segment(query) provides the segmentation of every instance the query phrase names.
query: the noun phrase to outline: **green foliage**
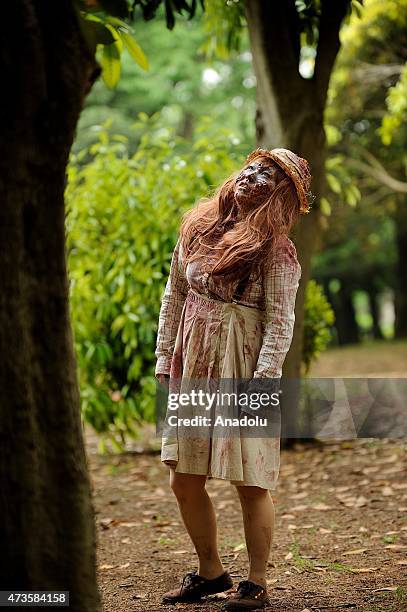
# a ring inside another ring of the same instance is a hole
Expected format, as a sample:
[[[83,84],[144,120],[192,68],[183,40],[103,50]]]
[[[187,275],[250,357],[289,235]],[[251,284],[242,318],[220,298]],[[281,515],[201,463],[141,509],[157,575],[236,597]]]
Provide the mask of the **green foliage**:
[[[387,174],[402,181],[405,173],[405,121],[399,124],[405,105],[401,72],[405,61],[403,45],[407,23],[407,10],[407,0],[390,0],[384,3],[379,0],[365,0],[361,20],[354,14],[348,23],[341,28],[340,36],[342,44],[330,82],[328,102],[324,119],[329,152],[325,167],[329,191],[321,201],[322,212],[331,216],[322,218],[325,230],[318,252],[313,259],[312,275],[316,280],[325,284],[334,279],[353,288],[354,295],[357,290],[376,292],[387,291],[390,286],[396,293],[399,282],[398,262],[404,255],[397,248],[404,242],[396,236],[403,228],[401,200],[383,177]]]
[[[92,52],[96,52],[102,68],[102,78],[106,86],[113,89],[117,84],[120,78],[121,72],[121,55],[124,47],[128,50],[133,60],[144,70],[149,70],[148,60],[140,46],[134,38],[132,28],[124,21],[115,16],[109,15],[102,13],[89,13],[81,11],[81,24],[82,30]]]
[[[329,237],[329,247],[321,248],[313,257],[312,275],[318,281],[326,283],[331,279],[345,280],[356,288],[374,287],[377,292],[385,291],[389,287],[395,286],[396,278],[397,253],[396,242],[396,226],[393,219],[388,215],[381,202],[372,203],[363,198],[357,207],[348,209],[343,207],[339,210],[334,211],[335,222]]]
[[[200,51],[204,52],[206,59],[212,59],[216,57],[220,59],[226,60],[230,58],[232,52],[240,52],[242,32],[245,25],[244,0],[207,0],[203,23],[204,30],[207,35],[205,42],[201,45]]]
[[[305,367],[305,373],[308,373],[312,360],[316,359],[326,348],[329,344],[331,339],[331,328],[334,323],[335,319],[334,313],[324,293],[323,289],[316,281],[311,279],[307,285],[305,294],[304,313],[304,322],[303,353],[302,360]]]
[[[354,180],[354,177],[347,165],[345,156],[341,153],[328,156],[325,163],[325,171],[327,183],[331,194],[328,193],[320,198],[320,209],[322,214],[326,217],[330,216],[332,212],[332,208],[336,199],[354,208],[360,202],[362,195]],[[328,147],[332,150],[341,143],[342,137],[340,130],[332,124],[326,123],[325,129]]]
[[[326,119],[329,125],[340,131],[344,148],[350,145],[345,137],[355,132],[355,139],[363,140],[363,144],[367,146],[375,133],[371,128],[375,127],[377,118],[381,120],[383,103],[394,85],[398,81],[401,70],[405,63],[405,55],[403,48],[407,23],[407,0],[388,0],[385,4],[379,0],[365,0],[362,18],[358,19],[354,15],[341,30],[341,48],[330,83]],[[376,148],[380,148],[380,141],[375,140]],[[336,143],[328,142],[331,146]]]
[[[355,207],[361,199],[362,195],[358,187],[354,182],[354,178],[350,172],[345,162],[345,157],[341,154],[329,156],[326,161],[326,179],[331,191],[335,193],[340,200],[350,206]],[[321,202],[322,212],[326,215],[331,214],[331,205],[328,199],[324,198],[325,202]]]
[[[388,111],[382,119],[382,123],[378,130],[383,142],[387,146],[391,144],[399,129],[406,125],[407,121],[407,64],[405,64],[399,80],[394,86],[389,89],[386,99],[386,104]]]
[[[141,112],[134,127],[139,133],[140,146],[133,155],[129,155],[127,138],[120,135],[109,137],[106,125],[100,128],[99,141],[89,149],[71,157],[66,195],[67,209],[67,240],[71,306],[84,419],[117,448],[121,448],[127,436],[137,436],[137,425],[143,420],[153,421],[155,410],[154,350],[161,297],[169,271],[172,253],[178,233],[181,214],[199,198],[210,193],[224,178],[236,170],[247,152],[236,146],[234,134],[216,126],[211,131],[211,118],[203,117],[192,141],[178,137],[160,119],[158,113],[149,118]],[[88,164],[80,164],[83,156],[91,157]]]
[[[205,0],[204,27],[209,37],[200,49],[205,52],[206,59],[217,57],[221,59],[228,59],[231,53],[240,50],[240,41],[242,32],[246,28],[245,5],[245,0]],[[299,36],[300,46],[316,47],[319,37],[319,26],[321,19],[321,0],[295,0],[295,9],[297,13],[297,21],[294,28],[294,20],[292,34]],[[360,17],[362,13],[363,0],[353,0],[347,5],[346,20],[351,16],[353,10]]]
[[[102,68],[102,79],[108,88],[113,89],[120,80],[121,70],[121,56],[123,48],[126,48],[132,58],[146,72],[149,68],[148,60],[139,44],[135,39],[133,31],[127,20],[134,18],[136,6],[140,6],[143,18],[148,21],[153,18],[157,10],[162,5],[162,0],[133,0],[131,7],[126,0],[75,0],[78,12],[80,26],[85,39],[92,53],[96,53]],[[175,23],[175,13],[183,15],[184,10],[191,20],[196,11],[196,0],[192,0],[190,4],[185,0],[164,1],[167,28],[173,30]],[[202,10],[205,4],[201,0]]]
[[[139,144],[136,138],[137,133],[131,128],[139,112],[145,112],[149,115],[159,112],[166,117],[166,125],[175,127],[180,135],[187,137],[194,132],[197,121],[201,115],[210,115],[220,128],[226,126],[233,130],[237,138],[248,145],[255,142],[255,83],[247,34],[243,34],[240,54],[227,61],[216,60],[211,63],[205,61],[199,49],[206,37],[203,31],[200,16],[190,21],[184,18],[177,19],[177,25],[172,32],[165,28],[165,15],[162,7],[153,20],[140,23],[137,29],[137,41],[143,49],[148,50],[149,71],[145,72],[136,68],[128,50],[124,46],[121,58],[121,78],[115,89],[107,88],[101,78],[96,82],[86,100],[86,105],[80,119],[74,146],[76,152],[96,141],[96,134],[91,127],[112,118],[113,122],[109,130],[110,134],[118,133],[128,135],[130,151],[134,152]]]

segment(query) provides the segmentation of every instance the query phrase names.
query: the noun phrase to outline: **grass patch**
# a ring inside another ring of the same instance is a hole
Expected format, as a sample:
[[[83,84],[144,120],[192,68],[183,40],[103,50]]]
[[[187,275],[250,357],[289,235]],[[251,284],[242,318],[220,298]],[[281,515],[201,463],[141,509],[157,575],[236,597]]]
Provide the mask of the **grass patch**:
[[[177,544],[177,540],[169,538],[161,537],[158,540],[158,544],[164,546],[169,546]]]
[[[395,534],[391,535],[383,536],[382,541],[382,542],[386,544],[398,542],[399,537],[397,534]]]
[[[299,550],[300,546],[299,542],[296,540],[289,545],[289,549],[293,556],[292,561],[295,566],[299,569],[305,571],[317,571],[315,568],[316,563],[312,560],[302,556]]]
[[[399,612],[407,609],[407,590],[403,587],[398,587],[396,591],[390,592],[392,591],[377,593],[374,594],[376,599],[381,599],[377,603],[371,604],[371,603],[361,607],[356,608],[355,612]],[[389,601],[391,597],[391,601]]]
[[[311,571],[318,572],[317,567],[323,567],[329,570],[336,571],[343,571],[352,573],[354,569],[350,566],[340,562],[331,562],[325,559],[315,560],[304,557],[300,552],[300,544],[298,540],[296,540],[289,545],[289,549],[293,556],[292,562],[299,570],[306,571]]]

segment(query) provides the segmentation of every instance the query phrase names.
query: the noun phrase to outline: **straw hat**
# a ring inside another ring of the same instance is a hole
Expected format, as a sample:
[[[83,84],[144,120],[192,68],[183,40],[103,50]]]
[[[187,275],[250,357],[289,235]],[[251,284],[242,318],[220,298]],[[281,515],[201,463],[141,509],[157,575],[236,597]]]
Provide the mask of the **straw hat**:
[[[310,187],[312,178],[308,161],[287,149],[281,148],[276,148],[271,150],[258,148],[249,154],[245,161],[247,165],[257,157],[262,156],[268,157],[280,166],[290,177],[293,181],[296,188],[300,204],[300,213],[303,214],[309,213],[311,209],[311,205],[317,197],[310,191]]]

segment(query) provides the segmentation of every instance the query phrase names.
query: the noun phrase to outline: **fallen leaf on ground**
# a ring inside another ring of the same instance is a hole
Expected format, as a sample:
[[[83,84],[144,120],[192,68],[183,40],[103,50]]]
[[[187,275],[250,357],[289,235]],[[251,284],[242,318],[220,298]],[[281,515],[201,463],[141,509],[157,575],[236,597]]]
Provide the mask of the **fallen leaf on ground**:
[[[173,554],[186,554],[190,551],[186,550],[176,550],[178,551],[173,551]]]
[[[323,511],[324,510],[329,510],[333,507],[323,503],[318,503],[316,504],[311,506],[311,508],[315,510],[319,510]]]
[[[392,586],[394,587],[385,587],[371,590],[373,591],[371,592],[391,591],[395,591],[399,588],[396,586]]]
[[[390,496],[394,495],[394,491],[391,487],[387,486],[381,490],[382,495],[385,496]]]
[[[295,519],[295,515],[289,514],[284,514],[280,517],[283,519],[287,519],[292,520],[290,519]]]
[[[360,549],[356,549],[348,551],[343,553],[343,555],[347,555],[360,554],[368,550],[367,548],[362,548]]]
[[[305,491],[295,494],[289,496],[291,500],[292,499],[302,499],[308,496],[308,492]]]

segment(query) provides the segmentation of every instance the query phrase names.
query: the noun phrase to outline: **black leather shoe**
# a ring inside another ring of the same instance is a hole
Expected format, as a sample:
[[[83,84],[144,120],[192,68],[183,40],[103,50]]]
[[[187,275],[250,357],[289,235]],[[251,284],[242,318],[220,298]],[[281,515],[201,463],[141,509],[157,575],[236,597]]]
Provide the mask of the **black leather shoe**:
[[[222,607],[222,611],[229,612],[245,610],[256,610],[261,609],[270,604],[266,588],[249,580],[245,580],[240,582],[239,582],[236,593],[233,593]]]
[[[180,587],[164,594],[162,599],[162,603],[171,604],[181,602],[194,602],[198,601],[204,596],[223,592],[229,589],[233,586],[233,581],[228,571],[213,579],[208,579],[200,576],[196,570],[187,573],[184,577]]]

